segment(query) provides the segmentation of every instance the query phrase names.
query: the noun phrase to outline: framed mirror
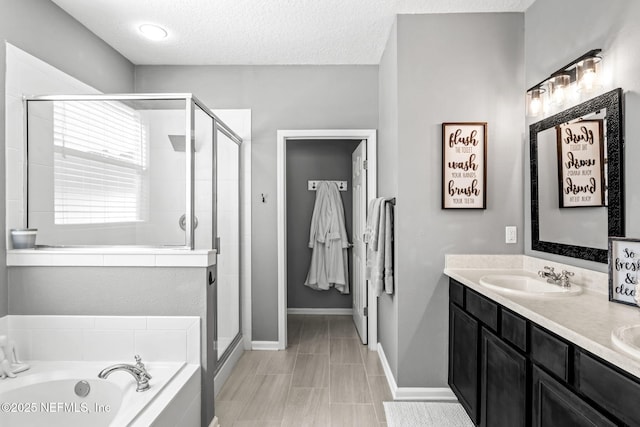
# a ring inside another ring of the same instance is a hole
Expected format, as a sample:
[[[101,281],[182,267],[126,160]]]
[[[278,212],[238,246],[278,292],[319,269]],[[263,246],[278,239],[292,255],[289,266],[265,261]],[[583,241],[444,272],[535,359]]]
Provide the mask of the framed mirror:
[[[540,251],[593,261],[607,263],[608,236],[624,237],[623,132],[622,90],[618,88],[535,123],[530,126],[531,219],[532,250]]]

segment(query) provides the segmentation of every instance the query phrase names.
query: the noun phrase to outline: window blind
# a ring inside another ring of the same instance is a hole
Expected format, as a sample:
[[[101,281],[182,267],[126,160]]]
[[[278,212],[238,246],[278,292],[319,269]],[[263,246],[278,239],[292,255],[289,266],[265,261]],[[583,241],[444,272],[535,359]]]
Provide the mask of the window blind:
[[[55,101],[53,114],[54,142],[54,212],[55,224],[99,224],[141,221],[145,218],[146,192],[147,148],[146,133],[138,112],[119,102],[89,101]]]

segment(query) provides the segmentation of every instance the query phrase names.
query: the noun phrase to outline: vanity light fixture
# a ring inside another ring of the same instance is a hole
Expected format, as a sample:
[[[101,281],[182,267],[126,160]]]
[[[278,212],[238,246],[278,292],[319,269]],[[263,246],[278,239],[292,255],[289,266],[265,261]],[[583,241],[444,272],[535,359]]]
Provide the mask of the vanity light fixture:
[[[143,24],[138,27],[139,32],[144,36],[149,39],[153,41],[160,41],[168,36],[168,32],[163,28],[157,25],[153,24]]]
[[[542,113],[547,102],[557,106],[562,106],[570,95],[577,91],[589,93],[600,87],[599,84],[599,66],[601,49],[593,49],[551,74],[551,76],[528,89],[527,94],[527,112],[528,116],[535,117]],[[544,95],[546,92],[547,95],[546,100]]]

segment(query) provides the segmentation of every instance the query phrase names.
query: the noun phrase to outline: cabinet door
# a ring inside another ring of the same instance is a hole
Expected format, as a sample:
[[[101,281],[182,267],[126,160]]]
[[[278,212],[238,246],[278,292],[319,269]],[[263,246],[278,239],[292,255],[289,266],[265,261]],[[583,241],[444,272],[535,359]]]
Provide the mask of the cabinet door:
[[[579,393],[596,403],[604,410],[613,415],[629,426],[640,427],[640,383],[629,375],[622,373],[615,369],[608,363],[599,361],[579,350],[576,360],[577,365],[576,388]]]
[[[533,427],[581,427],[585,426],[602,427],[616,426],[614,424],[553,378],[538,367],[534,365],[532,378],[533,382],[533,387],[532,409]]]
[[[486,329],[482,327],[481,388],[481,425],[488,427],[518,427],[527,425],[527,358],[502,341]]]
[[[479,326],[478,322],[455,305],[450,303],[449,346],[449,384],[463,406],[474,423],[478,423],[478,380],[479,374],[478,351],[478,344]]]

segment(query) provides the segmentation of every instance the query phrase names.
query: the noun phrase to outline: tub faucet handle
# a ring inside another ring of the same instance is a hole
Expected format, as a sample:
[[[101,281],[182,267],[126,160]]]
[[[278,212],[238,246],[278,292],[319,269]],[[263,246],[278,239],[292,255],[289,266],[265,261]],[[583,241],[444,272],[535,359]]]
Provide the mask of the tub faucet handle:
[[[134,358],[136,363],[135,366],[140,369],[142,375],[146,376],[147,380],[152,378],[151,376],[146,369],[146,368],[140,356],[135,354]]]

